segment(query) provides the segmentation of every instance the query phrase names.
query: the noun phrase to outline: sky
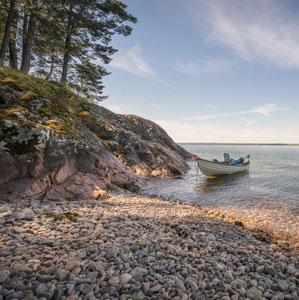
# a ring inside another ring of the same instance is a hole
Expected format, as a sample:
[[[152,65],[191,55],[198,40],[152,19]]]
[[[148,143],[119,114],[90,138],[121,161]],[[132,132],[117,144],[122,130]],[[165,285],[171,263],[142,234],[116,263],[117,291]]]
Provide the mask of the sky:
[[[299,0],[122,0],[128,6],[127,11],[138,19],[130,36],[126,37],[120,35],[113,37],[112,46],[118,49],[107,69],[111,74],[103,79],[105,87],[104,93],[109,97],[100,104],[116,113],[125,114],[134,114],[153,121],[163,127],[175,142],[259,143],[299,143]]]

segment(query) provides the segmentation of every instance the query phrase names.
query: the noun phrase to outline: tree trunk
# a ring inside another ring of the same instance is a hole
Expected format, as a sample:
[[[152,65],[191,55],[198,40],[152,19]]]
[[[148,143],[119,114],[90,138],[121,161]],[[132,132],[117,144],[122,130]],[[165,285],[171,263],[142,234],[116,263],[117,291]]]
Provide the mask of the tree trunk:
[[[30,68],[30,59],[32,46],[34,34],[36,28],[37,18],[34,13],[35,12],[31,12],[29,21],[28,26],[27,34],[26,35],[24,41],[22,59],[21,67],[21,71],[25,73],[28,73]],[[38,0],[37,0],[32,4],[35,6],[38,4]]]
[[[16,9],[14,10],[13,23],[12,21],[13,30],[11,33],[9,41],[9,46],[10,60],[10,64],[11,68],[18,69],[18,61],[16,44],[17,32],[18,13],[18,9]]]
[[[27,33],[28,27],[28,15],[25,10],[24,15],[23,24],[22,41],[22,59],[23,61],[24,50],[26,42]],[[25,9],[26,11],[26,6]]]
[[[51,58],[51,64],[50,71],[46,78],[47,81],[49,81],[49,79],[50,79],[54,69],[54,59],[52,55]]]
[[[71,49],[72,33],[72,12],[73,14],[72,8],[73,10],[72,4],[70,4],[67,29],[67,34],[65,42],[65,50],[63,62],[63,66],[61,78],[61,83],[66,83],[67,81],[68,65],[71,57],[70,53]]]
[[[0,52],[0,65],[3,65],[4,63],[5,55],[8,48],[9,43],[10,31],[14,13],[15,7],[17,0],[10,0],[10,7],[8,15],[6,22],[4,34],[2,41]]]

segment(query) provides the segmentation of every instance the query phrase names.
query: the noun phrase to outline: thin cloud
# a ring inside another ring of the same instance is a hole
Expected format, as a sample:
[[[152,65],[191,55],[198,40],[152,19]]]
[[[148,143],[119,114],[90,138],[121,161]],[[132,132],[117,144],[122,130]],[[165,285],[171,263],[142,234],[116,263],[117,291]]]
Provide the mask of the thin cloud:
[[[205,102],[202,102],[202,104],[203,104],[207,107],[213,110],[214,110],[218,109],[214,106]]]
[[[233,62],[225,59],[219,58],[206,58],[198,61],[194,61],[182,62],[177,61],[175,64],[175,68],[180,72],[195,77],[204,74],[217,73],[225,71],[229,69],[233,63]]]
[[[228,117],[233,116],[237,116],[251,114],[260,114],[266,116],[270,116],[271,113],[275,111],[279,111],[288,110],[288,108],[284,107],[278,107],[274,104],[265,104],[267,105],[257,107],[251,110],[242,111],[236,112],[232,112],[220,114],[207,115],[203,115],[188,117],[180,120],[183,121],[202,120],[206,120],[218,118]]]
[[[299,23],[298,18],[282,9],[286,2],[277,0],[269,0],[265,1],[255,0],[246,0],[242,1],[236,0],[209,1],[201,0],[185,0],[184,5],[190,15],[199,26],[201,30],[205,30],[204,35],[207,42],[215,42],[220,43],[233,50],[236,55],[249,62],[255,61],[273,65],[282,69],[299,69],[299,37],[298,33]]]
[[[246,126],[250,126],[257,120],[250,120],[244,117],[240,117],[242,118],[240,119],[244,121]]]
[[[154,70],[145,60],[142,56],[143,49],[139,45],[135,45],[130,49],[126,52],[120,52],[116,53],[111,63],[109,64],[114,68],[116,68],[135,75],[143,77],[150,78],[155,74]]]

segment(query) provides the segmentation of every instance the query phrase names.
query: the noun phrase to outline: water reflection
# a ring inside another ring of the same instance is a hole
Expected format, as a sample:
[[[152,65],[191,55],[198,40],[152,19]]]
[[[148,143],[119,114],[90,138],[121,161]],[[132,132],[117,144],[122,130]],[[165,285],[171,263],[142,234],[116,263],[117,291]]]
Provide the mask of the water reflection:
[[[215,191],[213,190],[225,189],[238,184],[242,181],[248,177],[249,177],[249,175],[248,171],[244,172],[230,175],[226,175],[214,177],[205,177],[201,179],[200,179],[194,189],[195,193],[199,193],[206,192],[204,193]]]

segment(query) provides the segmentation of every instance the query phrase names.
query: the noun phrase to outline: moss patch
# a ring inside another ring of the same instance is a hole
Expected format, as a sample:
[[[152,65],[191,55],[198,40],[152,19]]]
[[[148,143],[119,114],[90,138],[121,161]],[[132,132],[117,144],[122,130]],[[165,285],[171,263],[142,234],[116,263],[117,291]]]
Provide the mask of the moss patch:
[[[19,99],[25,101],[29,101],[34,99],[38,97],[38,95],[32,91],[29,91],[27,92]]]
[[[70,221],[77,222],[78,220],[79,215],[78,213],[66,212],[65,215]]]
[[[13,101],[13,105],[17,105],[22,106],[31,111],[32,101],[39,98],[47,98],[51,103],[47,105],[41,105],[37,112],[37,117],[47,117],[50,119],[61,119],[60,127],[55,129],[56,134],[67,135],[74,137],[78,137],[80,136],[76,129],[76,121],[79,117],[79,112],[86,112],[92,105],[87,100],[72,92],[72,91],[69,87],[46,81],[42,79],[27,75],[15,70],[8,68],[0,67],[0,82],[6,85],[9,94],[14,94],[15,98]],[[0,102],[4,104],[5,102],[5,93],[0,98]],[[21,91],[24,93],[18,93],[15,91]]]
[[[55,220],[53,221],[62,220],[64,219],[64,216],[62,215],[57,215],[51,212],[49,212],[45,214],[45,217],[48,218],[52,218]]]

